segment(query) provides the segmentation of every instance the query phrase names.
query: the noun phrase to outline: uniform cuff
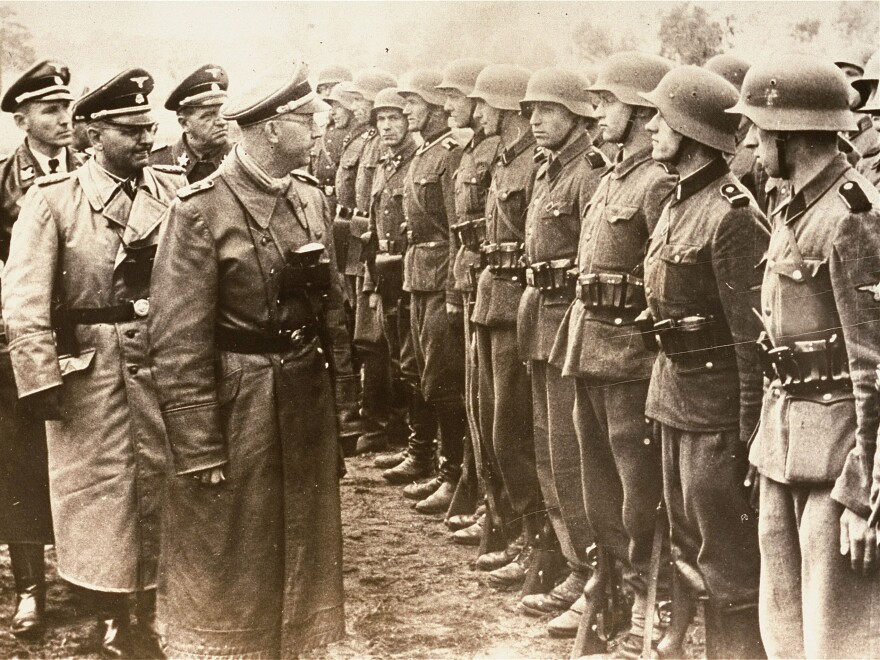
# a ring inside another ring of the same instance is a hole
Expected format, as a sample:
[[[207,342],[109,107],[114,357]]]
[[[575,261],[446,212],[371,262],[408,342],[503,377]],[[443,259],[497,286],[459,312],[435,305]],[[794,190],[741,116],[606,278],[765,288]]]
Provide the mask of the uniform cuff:
[[[58,386],[62,385],[62,375],[53,334],[50,330],[18,337],[9,343],[9,349],[10,357],[13,367],[18,394],[20,398]]]
[[[219,408],[215,402],[204,405],[164,412],[163,416],[173,457],[176,474],[180,475],[205,470],[225,464],[228,460],[227,452],[220,428]]]
[[[870,482],[865,477],[861,451],[859,447],[855,447],[848,455],[842,472],[836,481],[831,495],[833,499],[860,516],[867,519],[870,514]]]

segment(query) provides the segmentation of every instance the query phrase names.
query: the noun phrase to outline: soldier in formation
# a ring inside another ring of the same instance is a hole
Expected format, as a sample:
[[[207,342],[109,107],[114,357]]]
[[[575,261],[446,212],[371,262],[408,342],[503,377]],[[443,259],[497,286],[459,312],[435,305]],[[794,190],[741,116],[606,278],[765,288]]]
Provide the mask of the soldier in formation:
[[[48,481],[60,576],[79,588],[96,621],[102,655],[148,657],[169,656],[294,656],[344,636],[339,478],[344,472],[341,438],[359,453],[387,449],[408,432],[405,449],[374,461],[421,513],[442,515],[456,542],[480,547],[474,563],[494,589],[514,591],[522,613],[547,618],[547,634],[574,638],[576,655],[680,657],[697,601],[702,601],[708,658],[880,655],[877,627],[855,624],[876,600],[880,471],[874,459],[880,412],[876,370],[880,364],[880,194],[877,190],[878,55],[855,47],[835,59],[789,54],[755,66],[729,53],[694,68],[634,51],[612,55],[588,75],[554,67],[534,71],[467,58],[396,77],[377,69],[324,68],[313,93],[303,61],[272,69],[230,99],[223,67],[205,64],[179,83],[166,101],[183,129],[178,143],[153,150],[152,77],[140,68],[123,72],[72,104],[67,67],[39,61],[8,89],[0,103],[27,137],[0,166],[0,259],[4,260],[2,299],[7,347],[0,355],[0,453],[0,538],[8,542],[17,595],[11,630],[22,635],[42,627],[45,592],[42,545],[52,542]],[[91,157],[86,164],[70,147],[72,120],[85,127]],[[241,143],[231,145],[228,122],[241,127]]]

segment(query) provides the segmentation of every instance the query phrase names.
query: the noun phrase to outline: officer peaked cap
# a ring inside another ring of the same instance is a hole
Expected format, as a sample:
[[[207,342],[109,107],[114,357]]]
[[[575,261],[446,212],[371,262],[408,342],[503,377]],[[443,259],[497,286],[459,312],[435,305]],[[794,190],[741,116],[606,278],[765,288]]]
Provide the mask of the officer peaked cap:
[[[251,88],[232,98],[223,106],[221,112],[224,119],[236,121],[240,126],[251,125],[286,113],[305,114],[312,114],[329,110],[329,105],[322,101],[313,90],[308,80],[308,66],[302,60],[278,66],[257,81]]]
[[[124,71],[79,99],[74,105],[73,114],[75,120],[88,122],[105,118],[110,119],[125,115],[145,115],[145,124],[153,122],[151,115],[147,115],[151,109],[148,97],[154,87],[154,78],[142,68],[135,68]]]
[[[35,64],[13,83],[5,93],[0,102],[0,110],[11,113],[16,111],[21,104],[27,101],[37,100],[46,101],[56,101],[61,100],[72,101],[74,98],[68,87],[71,75],[67,66],[51,60],[44,60]]]
[[[172,91],[164,105],[166,109],[176,112],[185,107],[199,107],[217,105],[222,105],[227,99],[227,92],[229,84],[228,77],[225,70],[217,64],[207,64],[200,67],[188,76]]]

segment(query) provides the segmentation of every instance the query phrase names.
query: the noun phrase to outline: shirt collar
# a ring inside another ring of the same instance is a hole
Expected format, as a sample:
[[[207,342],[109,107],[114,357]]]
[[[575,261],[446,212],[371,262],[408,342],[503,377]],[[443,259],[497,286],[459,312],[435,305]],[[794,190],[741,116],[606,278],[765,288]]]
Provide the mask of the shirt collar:
[[[793,222],[804,214],[840,177],[850,166],[844,155],[839,153],[828,162],[828,164],[819,172],[799,191],[792,197],[776,206],[775,213],[782,213],[787,224]]]
[[[106,207],[109,202],[120,190],[124,180],[112,174],[100,165],[95,158],[91,158],[86,162],[89,169],[88,173],[93,189],[96,194],[95,202],[101,207]],[[137,188],[147,190],[153,197],[158,197],[158,184],[149,168],[145,168],[137,177]]]
[[[288,176],[277,178],[272,177],[239,145],[235,146],[230,155],[223,163],[225,169],[235,181],[233,188],[235,194],[256,222],[263,228],[267,227],[279,200],[290,192],[292,178]]]
[[[686,177],[679,180],[674,190],[674,203],[682,202],[701,190],[717,179],[729,172],[729,167],[725,160],[719,156]]]
[[[440,133],[429,136],[424,136],[424,141],[419,148],[419,152],[424,152],[447,137],[451,137],[452,133],[451,130],[445,130]]]
[[[51,158],[34,149],[30,148],[29,141],[27,145],[28,150],[44,175],[50,174],[51,170],[49,163]],[[67,163],[68,159],[68,154],[67,149],[65,146],[60,153],[55,159],[59,162],[55,173],[63,173],[68,171]]]
[[[624,150],[620,149],[617,154],[615,162],[610,168],[613,178],[618,179],[623,178],[640,165],[645,162],[651,159],[652,146],[649,146],[631,154],[625,158],[623,156]]]
[[[547,162],[539,174],[539,178],[545,175],[552,180],[562,171],[567,164],[584,153],[591,145],[591,141],[588,135],[584,131],[580,131],[578,135],[569,139],[559,152],[551,154]]]

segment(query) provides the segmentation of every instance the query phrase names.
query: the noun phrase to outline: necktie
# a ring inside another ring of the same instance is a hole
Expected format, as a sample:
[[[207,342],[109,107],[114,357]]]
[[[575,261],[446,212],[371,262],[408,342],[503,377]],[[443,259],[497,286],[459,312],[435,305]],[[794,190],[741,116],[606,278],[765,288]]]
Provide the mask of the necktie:
[[[137,187],[134,178],[129,178],[122,182],[121,186],[123,190],[131,200],[134,200],[137,191]]]
[[[57,158],[51,158],[48,162],[49,170],[49,174],[53,174],[58,172],[58,168],[60,163]]]

